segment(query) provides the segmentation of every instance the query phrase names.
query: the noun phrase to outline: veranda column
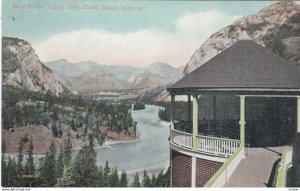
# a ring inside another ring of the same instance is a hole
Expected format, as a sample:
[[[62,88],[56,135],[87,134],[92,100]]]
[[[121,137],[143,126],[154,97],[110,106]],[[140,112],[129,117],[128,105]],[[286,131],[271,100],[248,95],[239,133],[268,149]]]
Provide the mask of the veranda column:
[[[174,129],[174,125],[175,111],[175,95],[171,95],[171,121],[170,136],[170,141],[173,142],[172,130]],[[172,170],[173,172],[172,167],[173,169],[172,162],[173,158],[172,157],[172,150],[170,146],[170,186],[172,187],[173,184],[172,179],[173,174]]]
[[[174,129],[174,125],[175,113],[175,95],[171,95],[171,129]]]
[[[192,149],[193,151],[197,151],[197,144],[198,126],[198,104],[197,95],[193,95],[193,134]],[[191,177],[192,179],[191,183],[191,187],[196,187],[196,158],[194,155],[192,158],[192,172]]]
[[[191,113],[191,108],[192,110],[191,103],[191,95],[188,95],[188,119],[186,120],[191,121],[192,120],[191,117],[192,116]]]
[[[300,133],[300,96],[298,97],[297,98],[297,133]]]
[[[245,96],[240,96],[240,123],[239,121],[240,127],[240,137],[241,147],[245,148],[245,123],[246,125],[245,118]]]
[[[192,150],[195,151],[197,150],[197,143],[198,127],[198,103],[197,96],[195,95],[193,95],[193,139]]]

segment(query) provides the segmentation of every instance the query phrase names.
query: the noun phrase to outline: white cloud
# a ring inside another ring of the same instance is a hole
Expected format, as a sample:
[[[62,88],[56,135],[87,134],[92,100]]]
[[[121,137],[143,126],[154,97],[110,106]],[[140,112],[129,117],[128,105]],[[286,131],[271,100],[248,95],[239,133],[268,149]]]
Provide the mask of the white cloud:
[[[188,33],[191,33],[196,35],[200,33],[205,36],[210,35],[220,29],[220,27],[223,27],[229,24],[234,20],[238,18],[239,17],[233,16],[235,17],[229,16],[217,10],[212,10],[214,11],[200,12],[192,13],[185,15],[177,20],[176,25],[177,29],[180,31],[184,31]]]
[[[231,17],[216,10],[214,11],[191,13],[181,17],[175,22],[176,30],[174,33],[161,31],[151,29],[147,29],[130,33],[112,33],[102,30],[88,29],[59,33],[47,39],[45,39],[33,45],[37,53],[42,61],[50,61],[64,58],[72,62],[78,62],[86,60],[91,60],[95,62],[110,65],[118,65],[123,64],[135,66],[144,66],[157,61],[165,62],[175,66],[184,65],[196,49],[200,47],[201,43],[220,28],[232,23],[237,17]]]

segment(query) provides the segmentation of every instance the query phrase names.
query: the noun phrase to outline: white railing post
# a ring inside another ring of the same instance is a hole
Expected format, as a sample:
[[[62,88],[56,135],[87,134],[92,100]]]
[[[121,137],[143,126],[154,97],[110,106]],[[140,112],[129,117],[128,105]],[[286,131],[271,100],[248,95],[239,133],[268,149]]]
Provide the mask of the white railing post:
[[[245,96],[240,96],[240,123],[239,121],[240,125],[240,137],[241,145],[244,149],[245,145],[245,123],[246,125],[245,118]]]

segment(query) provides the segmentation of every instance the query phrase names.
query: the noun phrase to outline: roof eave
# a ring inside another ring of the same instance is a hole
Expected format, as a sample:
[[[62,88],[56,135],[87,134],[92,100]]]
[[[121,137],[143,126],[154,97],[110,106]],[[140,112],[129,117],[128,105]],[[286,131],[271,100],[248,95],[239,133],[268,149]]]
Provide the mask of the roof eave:
[[[294,88],[167,88],[167,91],[169,91],[171,95],[247,95],[256,96],[254,95],[261,96],[269,96],[267,95],[274,96],[276,95],[281,96],[288,97],[293,96],[291,97],[296,97],[300,96],[300,89]]]

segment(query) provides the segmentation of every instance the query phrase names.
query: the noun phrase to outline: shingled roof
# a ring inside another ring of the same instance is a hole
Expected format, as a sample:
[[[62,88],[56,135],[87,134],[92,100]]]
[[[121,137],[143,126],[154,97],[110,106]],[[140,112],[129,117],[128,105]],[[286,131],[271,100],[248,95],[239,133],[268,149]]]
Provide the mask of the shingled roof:
[[[171,93],[183,91],[188,92],[188,91],[215,90],[226,91],[237,90],[241,91],[246,90],[280,91],[292,91],[300,96],[300,66],[279,56],[267,49],[250,40],[241,40],[232,45],[198,68],[178,81],[166,89]]]

